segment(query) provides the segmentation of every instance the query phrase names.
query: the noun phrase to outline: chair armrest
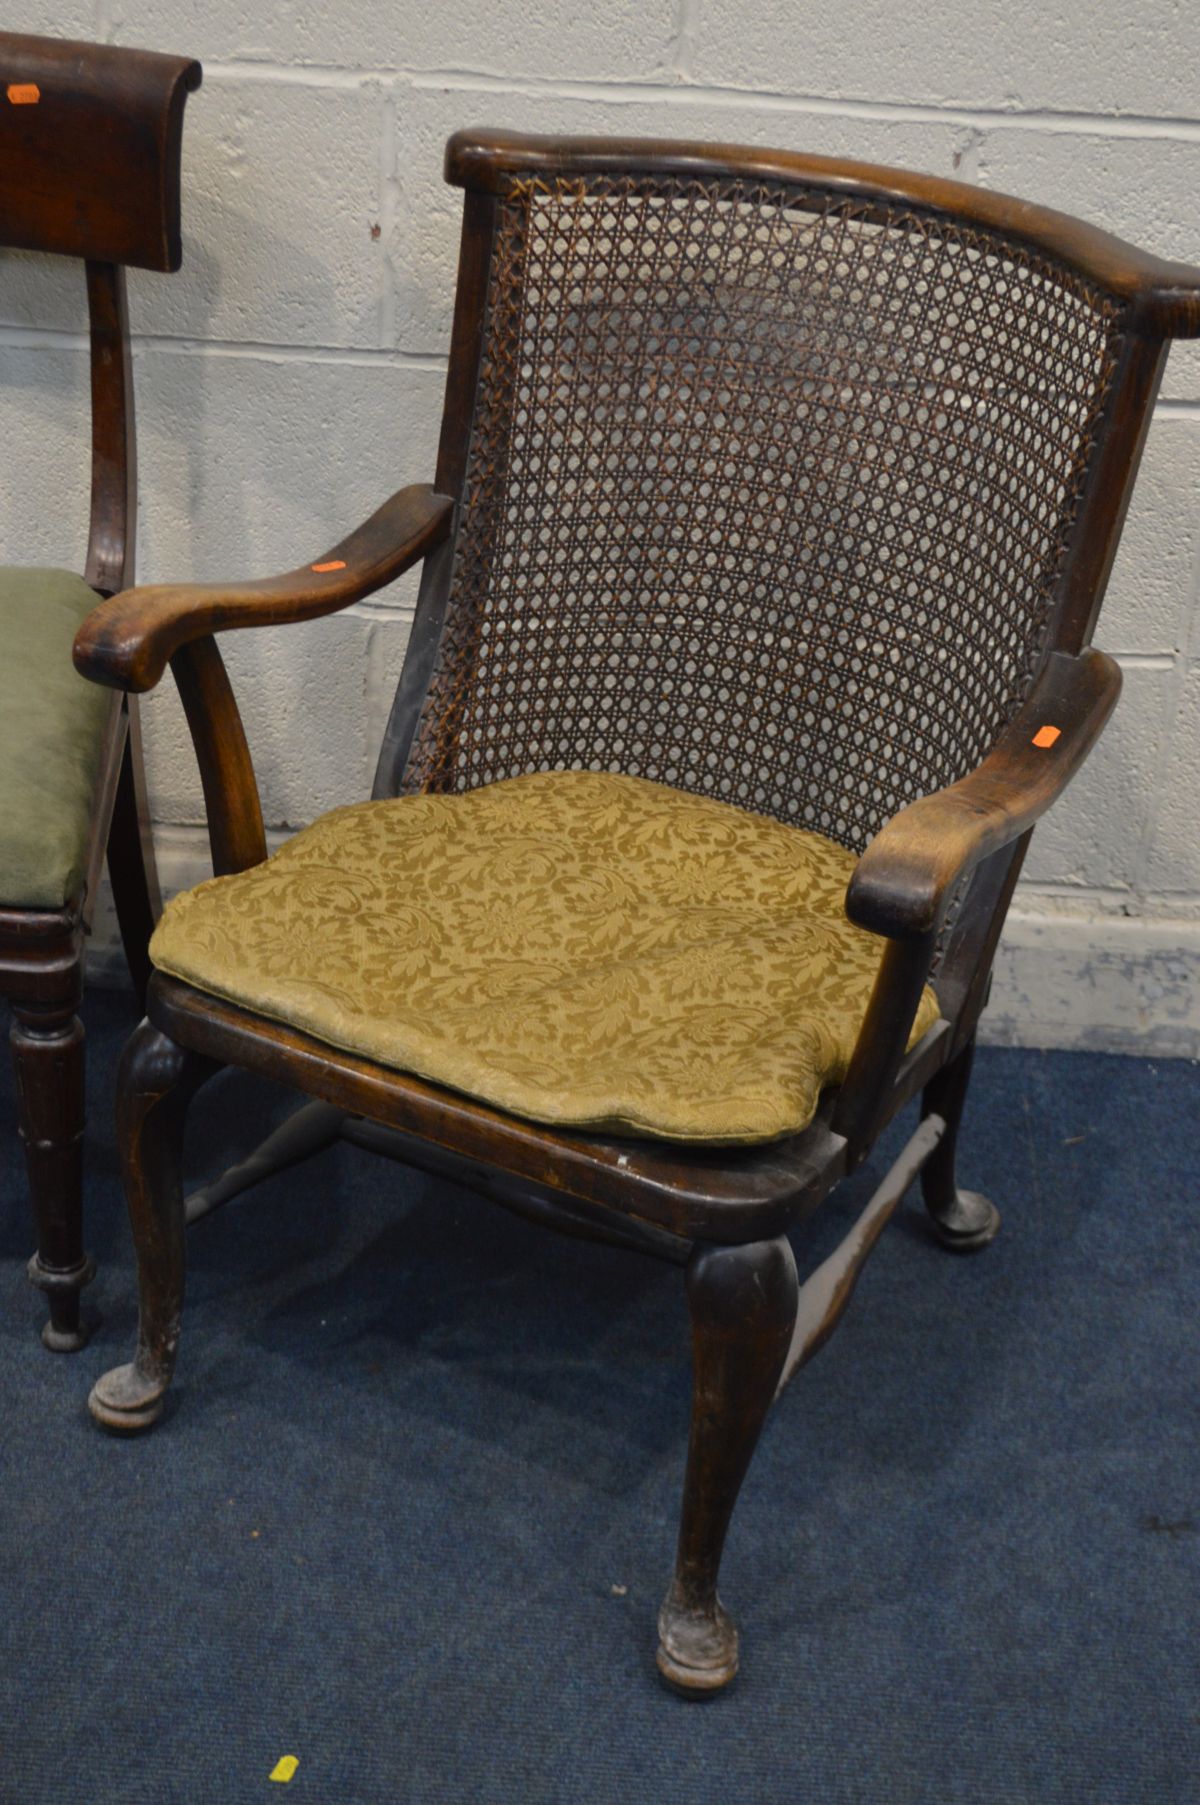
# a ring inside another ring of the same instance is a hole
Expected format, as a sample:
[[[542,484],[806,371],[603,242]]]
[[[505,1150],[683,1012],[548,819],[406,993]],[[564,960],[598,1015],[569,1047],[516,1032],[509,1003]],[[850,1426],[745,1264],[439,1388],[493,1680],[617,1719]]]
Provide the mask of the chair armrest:
[[[847,915],[859,925],[894,939],[913,939],[936,931],[955,885],[980,861],[1023,834],[1051,805],[1086,758],[1113,709],[1121,687],[1121,670],[1111,658],[1092,647],[1076,655],[1052,653],[1018,715],[986,758],[964,778],[907,806],[883,826],[866,848],[851,879],[846,898]]]
[[[309,565],[281,575],[239,583],[150,586],[123,591],[97,606],[82,624],[74,643],[75,668],[95,682],[139,693],[155,687],[171,657],[183,646],[223,630],[299,621],[329,614],[377,590],[401,574],[448,535],[453,502],[427,485],[413,485],[398,492],[337,546]]]

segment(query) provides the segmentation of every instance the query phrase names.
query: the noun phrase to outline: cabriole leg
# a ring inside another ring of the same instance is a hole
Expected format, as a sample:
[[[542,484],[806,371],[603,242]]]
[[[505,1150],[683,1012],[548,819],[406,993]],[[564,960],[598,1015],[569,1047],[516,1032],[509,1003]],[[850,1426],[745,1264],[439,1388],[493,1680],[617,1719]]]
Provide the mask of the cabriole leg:
[[[733,1509],[783,1368],[795,1320],[798,1287],[794,1261],[788,1241],[781,1239],[738,1247],[700,1246],[692,1255],[685,1275],[693,1337],[693,1398],[690,1436],[675,1576],[660,1613],[658,1667],[669,1684],[686,1693],[700,1696],[716,1692],[733,1678],[738,1668],[738,1632],[717,1596],[718,1569]]]
[[[44,1011],[17,1007],[10,1037],[19,1101],[19,1123],[36,1223],[37,1249],[28,1266],[30,1282],[47,1295],[49,1318],[42,1328],[42,1343],[53,1352],[74,1352],[86,1345],[91,1327],[80,1322],[80,1291],[94,1277],[94,1262],[85,1254],[82,1238],[82,1146],[84,1127],[84,1029],[72,1006]]]
[[[117,1125],[124,1181],[138,1266],[139,1298],[138,1345],[133,1363],[109,1371],[96,1383],[88,1403],[93,1416],[106,1429],[130,1434],[149,1428],[161,1414],[164,1395],[173,1374],[180,1336],[185,1264],[185,1229],[182,1178],[182,1140],[187,1107],[196,1089],[215,1068],[211,1063],[185,1051],[145,1020],[125,1048],[118,1079]]]
[[[958,1189],[956,1177],[957,1138],[970,1078],[975,1046],[973,1037],[930,1082],[923,1095],[923,1115],[937,1113],[947,1124],[945,1134],[923,1168],[921,1181],[924,1199],[934,1233],[943,1245],[957,1252],[975,1252],[992,1242],[1000,1225],[999,1212],[986,1196]]]

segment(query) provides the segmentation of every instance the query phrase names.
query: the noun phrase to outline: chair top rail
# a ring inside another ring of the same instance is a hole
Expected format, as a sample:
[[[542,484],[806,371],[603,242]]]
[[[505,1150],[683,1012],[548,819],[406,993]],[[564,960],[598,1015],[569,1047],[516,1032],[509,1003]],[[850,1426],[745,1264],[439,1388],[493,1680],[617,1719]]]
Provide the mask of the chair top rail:
[[[901,208],[924,217],[965,225],[1042,253],[1131,305],[1131,326],[1152,335],[1200,337],[1200,268],[1156,257],[1085,221],[1008,195],[948,179],[868,163],[738,145],[655,139],[530,135],[483,128],[460,130],[448,140],[444,175],[450,184],[502,197],[528,180],[599,176],[711,181],[732,180],[806,188],[862,205],[866,219],[876,207],[881,220]]]
[[[201,65],[192,59],[121,47],[0,32],[0,244],[170,273],[181,265],[180,170],[183,114],[187,95],[201,84]]]

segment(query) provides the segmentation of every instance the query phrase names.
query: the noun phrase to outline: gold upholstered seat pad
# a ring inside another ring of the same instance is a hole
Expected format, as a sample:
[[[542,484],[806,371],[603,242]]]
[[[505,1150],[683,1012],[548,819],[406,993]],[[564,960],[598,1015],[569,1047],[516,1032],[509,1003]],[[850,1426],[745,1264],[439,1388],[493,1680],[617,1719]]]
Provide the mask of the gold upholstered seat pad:
[[[799,1131],[811,1121],[822,1088],[843,1078],[880,960],[881,942],[847,921],[842,904],[855,857],[829,840],[722,803],[621,774],[562,772],[521,777],[462,793],[366,802],[329,812],[253,870],[203,883],[170,903],[149,949],[159,969],[335,1046],[470,1094],[511,1113],[560,1126],[710,1143],[755,1142]],[[914,1041],[937,1019],[937,999],[926,989],[914,1029]]]

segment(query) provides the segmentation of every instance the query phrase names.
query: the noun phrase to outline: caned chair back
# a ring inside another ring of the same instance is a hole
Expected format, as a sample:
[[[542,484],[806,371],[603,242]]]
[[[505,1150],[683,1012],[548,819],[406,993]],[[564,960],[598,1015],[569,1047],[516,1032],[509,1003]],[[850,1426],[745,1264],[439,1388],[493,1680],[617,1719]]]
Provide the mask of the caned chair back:
[[[625,771],[775,816],[859,849],[906,802],[959,777],[985,754],[1025,697],[1053,633],[1061,581],[1118,358],[1125,309],[1120,296],[1019,232],[961,217],[812,159],[739,170],[734,153],[674,168],[599,144],[564,167],[527,167],[535,140],[500,140],[484,153],[451,141],[449,176],[490,193],[491,215],[475,380],[464,435],[461,499],[432,684],[411,745],[403,787],[458,790],[532,771],[576,767]]]

